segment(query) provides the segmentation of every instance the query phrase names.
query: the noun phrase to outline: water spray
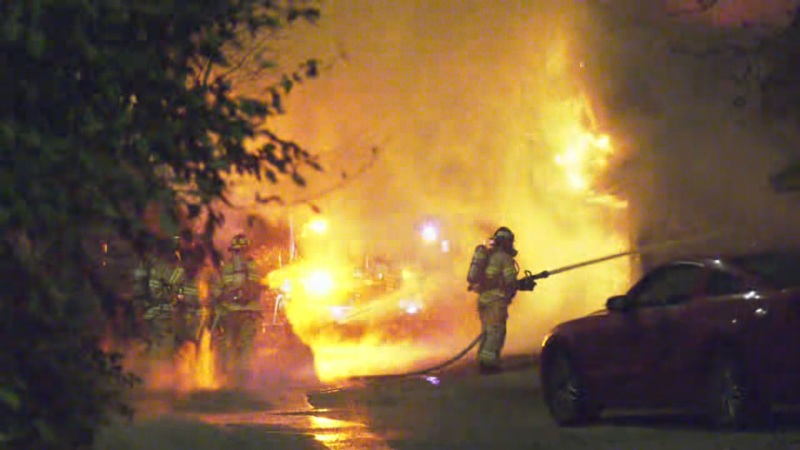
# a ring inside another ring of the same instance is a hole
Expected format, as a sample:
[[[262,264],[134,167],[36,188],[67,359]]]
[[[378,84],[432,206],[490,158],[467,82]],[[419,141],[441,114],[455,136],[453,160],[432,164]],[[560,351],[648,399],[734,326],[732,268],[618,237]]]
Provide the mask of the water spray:
[[[628,256],[634,255],[649,254],[665,250],[669,248],[694,242],[704,241],[722,234],[722,232],[715,232],[692,238],[677,239],[649,245],[638,249],[630,250],[597,258],[572,264],[554,269],[543,271],[537,274],[533,274],[529,271],[525,270],[525,277],[519,280],[519,290],[524,291],[532,291],[535,286],[535,280],[547,278],[550,276],[593,265]]]

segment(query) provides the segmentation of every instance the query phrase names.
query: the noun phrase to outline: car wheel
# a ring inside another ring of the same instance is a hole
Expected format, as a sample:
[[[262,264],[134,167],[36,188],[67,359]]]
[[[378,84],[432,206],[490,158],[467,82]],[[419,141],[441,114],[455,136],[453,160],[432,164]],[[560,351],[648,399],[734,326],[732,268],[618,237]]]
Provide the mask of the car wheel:
[[[732,354],[725,352],[714,358],[709,375],[708,386],[708,415],[712,426],[719,428],[731,428],[740,429],[750,426],[758,426],[766,423],[770,416],[768,404],[760,399],[756,390],[752,388],[747,381],[742,362]]]
[[[544,362],[542,374],[542,381],[545,401],[551,415],[558,425],[562,426],[575,425],[586,423],[595,416],[588,408],[586,391],[573,362],[565,351],[559,350]]]

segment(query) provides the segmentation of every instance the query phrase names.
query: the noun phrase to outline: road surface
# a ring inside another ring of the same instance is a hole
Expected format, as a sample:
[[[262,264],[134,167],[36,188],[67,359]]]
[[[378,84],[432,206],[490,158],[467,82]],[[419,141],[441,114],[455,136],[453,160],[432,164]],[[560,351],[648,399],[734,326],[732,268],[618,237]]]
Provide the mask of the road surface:
[[[566,429],[556,427],[548,417],[540,395],[538,378],[534,365],[520,363],[514,370],[498,375],[480,376],[469,366],[458,367],[437,376],[352,384],[340,390],[321,390],[320,386],[283,384],[263,387],[260,391],[224,391],[183,394],[151,394],[139,400],[141,412],[133,423],[113,425],[102,432],[96,444],[96,450],[155,449],[171,450],[254,449],[411,450],[476,449],[628,449],[683,450],[800,449],[800,421],[790,415],[780,417],[776,428],[768,431],[719,432],[706,429],[697,418],[665,415],[650,416],[612,415],[589,427]]]

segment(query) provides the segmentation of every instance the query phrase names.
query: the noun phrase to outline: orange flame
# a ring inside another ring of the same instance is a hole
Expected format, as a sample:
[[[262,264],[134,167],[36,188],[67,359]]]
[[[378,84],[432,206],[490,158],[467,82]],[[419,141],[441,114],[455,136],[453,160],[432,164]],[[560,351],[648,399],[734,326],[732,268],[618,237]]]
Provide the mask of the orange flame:
[[[222,383],[216,372],[215,357],[211,347],[211,336],[208,330],[203,330],[198,348],[194,343],[187,344],[182,350],[179,360],[179,368],[178,372],[182,381],[180,388],[185,391],[198,390],[214,390],[220,388]]]
[[[393,52],[378,52],[387,37],[375,30],[374,48],[353,58],[404,55],[422,64],[429,74],[424,83],[408,83],[408,71],[388,69],[368,84],[369,92],[383,92],[366,100],[352,94],[366,89],[359,73],[346,72],[334,81],[344,88],[313,87],[299,105],[320,120],[307,127],[304,119],[286,118],[285,128],[303,141],[323,147],[351,147],[350,137],[331,132],[340,117],[326,113],[328,106],[357,105],[348,116],[348,129],[403,130],[372,169],[350,186],[319,200],[327,216],[325,225],[300,218],[305,207],[280,209],[301,239],[314,239],[316,243],[300,242],[304,262],[291,264],[267,277],[268,285],[290,290],[286,313],[294,331],[313,350],[318,377],[326,382],[350,375],[378,374],[409,369],[440,352],[449,356],[471,340],[478,328],[473,295],[466,293],[462,276],[470,256],[464,254],[486,237],[487,229],[503,224],[517,231],[520,265],[531,270],[555,267],[623,250],[628,238],[611,224],[609,206],[622,210],[626,203],[596,191],[597,182],[617,149],[610,135],[603,134],[594,119],[588,96],[576,89],[578,82],[570,72],[569,18],[558,12],[544,16],[560,19],[544,22],[537,11],[526,18],[499,8],[489,8],[499,16],[482,16],[473,29],[485,29],[485,20],[497,20],[499,36],[470,41],[481,51],[461,53],[463,35],[442,34],[428,23],[436,14],[425,14],[426,24],[403,23],[390,34],[415,39],[416,25],[424,26],[426,36],[446,45],[432,60],[420,59],[417,46],[391,46]],[[453,312],[447,322],[459,335],[457,347],[445,349],[388,335],[381,322],[399,302],[391,293],[370,302],[378,306],[375,316],[357,323],[365,328],[358,337],[343,338],[336,332],[324,332],[348,314],[346,298],[353,260],[340,258],[355,248],[362,256],[383,251],[395,257],[415,252],[404,244],[421,237],[430,241],[423,251],[448,248],[449,269],[427,276],[420,289],[427,301],[445,290],[444,307]],[[628,275],[624,260],[553,279],[537,288],[536,301],[515,301],[507,349],[530,351],[532,344],[555,322],[579,315],[601,303]],[[454,235],[445,237],[431,229],[415,229],[429,213],[455,219],[461,227]],[[472,30],[471,18],[447,13],[437,18],[453,26],[440,28]],[[249,204],[255,186],[242,181],[234,194]],[[328,158],[346,166],[357,160],[331,151]],[[504,13],[513,14],[517,27],[500,20]],[[534,146],[523,136],[536,129]],[[274,211],[258,207],[258,211],[267,215]],[[343,14],[354,9],[339,5]],[[464,75],[452,79],[453,69]],[[330,182],[321,175],[313,181]],[[292,198],[292,188],[281,193]],[[374,98],[390,99],[373,103]]]
[[[610,195],[597,193],[593,187],[596,178],[609,164],[609,158],[615,153],[610,136],[596,131],[597,124],[587,96],[583,95],[562,106],[567,114],[573,119],[561,124],[556,131],[556,139],[563,151],[555,155],[555,163],[562,170],[566,180],[567,186],[573,193],[583,196],[588,202],[601,204],[616,208],[627,208],[627,202]]]
[[[187,342],[177,353],[174,364],[158,367],[155,375],[151,378],[153,387],[170,387],[185,392],[197,390],[216,390],[223,386],[225,379],[218,373],[214,349],[211,344],[211,334],[207,328],[203,327],[198,342]],[[208,304],[210,300],[209,295],[210,290],[208,277],[211,272],[204,272],[197,278],[197,288],[200,302],[202,306],[198,320],[200,324],[208,324],[211,314],[211,310]]]

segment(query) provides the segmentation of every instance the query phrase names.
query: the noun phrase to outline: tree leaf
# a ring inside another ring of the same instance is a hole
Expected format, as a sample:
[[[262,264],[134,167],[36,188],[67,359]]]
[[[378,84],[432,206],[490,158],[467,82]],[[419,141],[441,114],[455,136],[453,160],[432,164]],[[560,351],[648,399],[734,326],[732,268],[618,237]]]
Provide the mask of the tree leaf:
[[[281,80],[281,86],[285,94],[289,94],[293,86],[293,82],[288,76],[284,75]]]
[[[21,400],[20,396],[12,387],[8,386],[0,386],[0,403],[2,403],[9,407],[13,411],[18,411],[21,406]]]
[[[35,419],[34,422],[34,426],[38,432],[42,440],[46,443],[54,443],[58,442],[57,434],[51,425],[46,422],[42,419]]]

